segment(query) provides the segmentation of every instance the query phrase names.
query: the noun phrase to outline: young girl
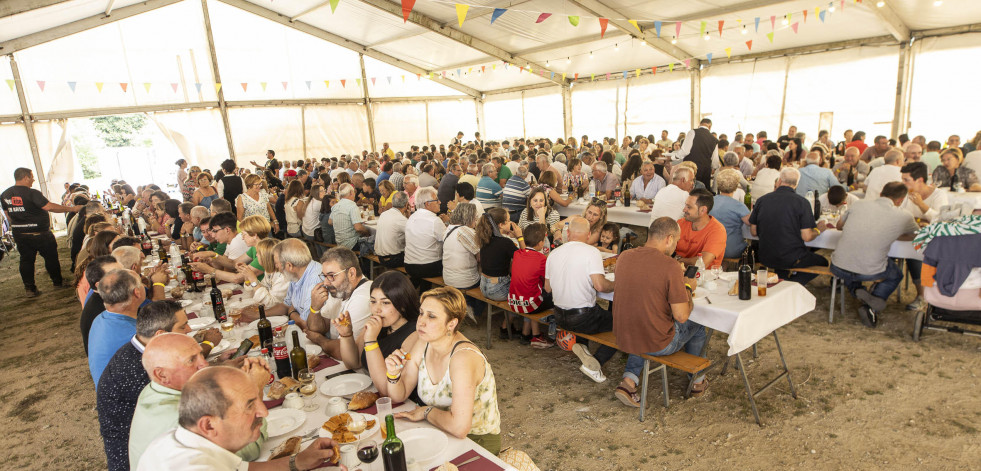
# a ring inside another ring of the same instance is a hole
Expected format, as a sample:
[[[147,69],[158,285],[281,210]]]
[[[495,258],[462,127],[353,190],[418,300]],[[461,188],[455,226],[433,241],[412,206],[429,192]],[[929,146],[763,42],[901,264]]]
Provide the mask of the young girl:
[[[618,254],[620,242],[619,227],[616,223],[606,223],[602,228],[597,246],[601,252],[607,253]]]

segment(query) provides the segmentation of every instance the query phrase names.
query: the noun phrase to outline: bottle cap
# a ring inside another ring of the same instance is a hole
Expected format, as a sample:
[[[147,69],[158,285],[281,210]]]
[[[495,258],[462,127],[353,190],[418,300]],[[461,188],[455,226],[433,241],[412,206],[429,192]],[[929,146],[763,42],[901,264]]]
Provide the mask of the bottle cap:
[[[268,354],[268,349],[266,348],[262,348],[261,351],[262,354]]]
[[[295,321],[291,320],[289,320],[287,324],[290,326],[295,325]]]

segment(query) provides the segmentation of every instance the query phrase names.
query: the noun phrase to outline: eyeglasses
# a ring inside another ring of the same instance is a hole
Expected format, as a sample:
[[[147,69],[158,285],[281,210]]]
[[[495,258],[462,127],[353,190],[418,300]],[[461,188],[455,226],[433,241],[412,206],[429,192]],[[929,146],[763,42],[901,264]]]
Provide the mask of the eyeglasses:
[[[437,202],[440,201],[435,199],[433,200],[428,200],[423,203],[423,205],[425,205],[433,202]]]
[[[346,272],[346,271],[352,267],[347,267],[342,269],[335,272],[327,273],[322,273],[319,275],[319,279],[321,282],[326,281],[333,283],[338,275],[342,274]]]

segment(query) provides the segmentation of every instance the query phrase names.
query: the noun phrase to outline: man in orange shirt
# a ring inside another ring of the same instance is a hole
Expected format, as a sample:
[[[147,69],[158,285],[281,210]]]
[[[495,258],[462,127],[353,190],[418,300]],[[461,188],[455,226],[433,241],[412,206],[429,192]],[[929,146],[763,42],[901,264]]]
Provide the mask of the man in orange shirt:
[[[683,219],[678,220],[681,231],[675,254],[677,259],[688,265],[695,265],[700,254],[706,268],[721,266],[726,246],[726,229],[717,219],[709,215],[714,206],[714,196],[705,189],[699,189],[691,192],[686,201],[683,211]]]

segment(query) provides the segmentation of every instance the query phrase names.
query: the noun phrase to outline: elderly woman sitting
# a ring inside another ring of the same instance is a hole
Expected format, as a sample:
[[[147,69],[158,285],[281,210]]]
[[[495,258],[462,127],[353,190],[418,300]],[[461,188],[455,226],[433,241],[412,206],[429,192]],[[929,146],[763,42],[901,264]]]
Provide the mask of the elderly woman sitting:
[[[941,153],[940,157],[941,161],[941,165],[936,168],[933,173],[933,184],[939,187],[953,188],[958,184],[967,191],[977,192],[981,191],[981,186],[976,172],[972,169],[961,165],[964,159],[962,152],[959,148],[948,148]]]
[[[715,176],[719,194],[714,197],[714,205],[709,215],[715,218],[725,227],[727,237],[724,258],[738,258],[747,245],[743,233],[744,225],[748,227],[750,212],[741,198],[734,198],[734,192],[739,188],[739,181],[742,175],[738,170],[731,168],[724,168]]]

